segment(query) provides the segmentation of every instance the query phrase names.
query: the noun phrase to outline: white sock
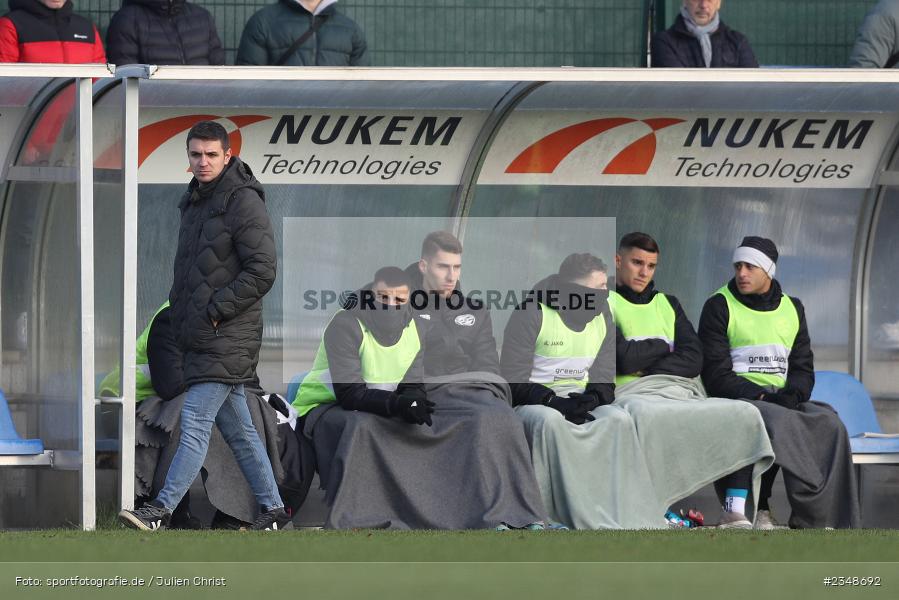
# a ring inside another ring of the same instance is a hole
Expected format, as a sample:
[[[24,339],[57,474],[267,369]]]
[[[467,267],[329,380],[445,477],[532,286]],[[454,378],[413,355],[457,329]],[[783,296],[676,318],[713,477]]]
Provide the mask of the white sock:
[[[730,488],[726,490],[725,497],[725,503],[724,507],[726,512],[737,513],[745,515],[745,507],[746,499],[748,496],[748,490]]]

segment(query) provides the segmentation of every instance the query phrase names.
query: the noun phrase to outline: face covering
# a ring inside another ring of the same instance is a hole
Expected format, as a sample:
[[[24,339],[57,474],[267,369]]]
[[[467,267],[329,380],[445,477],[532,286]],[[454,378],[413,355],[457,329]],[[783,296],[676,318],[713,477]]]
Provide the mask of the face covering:
[[[397,343],[412,317],[411,307],[409,303],[402,305],[388,305],[374,300],[371,308],[367,307],[360,311],[364,323],[372,332],[379,343],[386,346],[391,346]]]
[[[582,331],[587,324],[600,314],[608,296],[607,290],[599,290],[580,285],[572,282],[560,282],[558,304],[567,309],[558,311],[564,323],[569,327],[577,331]]]

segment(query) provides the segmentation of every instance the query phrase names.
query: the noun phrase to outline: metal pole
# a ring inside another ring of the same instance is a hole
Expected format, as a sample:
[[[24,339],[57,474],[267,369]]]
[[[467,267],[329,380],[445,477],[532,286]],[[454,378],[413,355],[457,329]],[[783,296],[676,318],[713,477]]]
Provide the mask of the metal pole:
[[[123,293],[123,315],[120,363],[122,400],[120,424],[120,508],[132,509],[134,500],[135,439],[136,317],[138,208],[137,204],[138,186],[137,174],[138,152],[138,79],[126,78],[122,80],[123,92],[123,155],[122,159],[123,187]]]
[[[80,317],[81,365],[80,410],[81,500],[81,521],[83,530],[92,530],[96,528],[95,434],[94,303],[93,188],[93,161],[92,82],[90,78],[75,79],[76,95],[77,166],[78,178],[76,187],[78,202],[77,218],[80,271]]]

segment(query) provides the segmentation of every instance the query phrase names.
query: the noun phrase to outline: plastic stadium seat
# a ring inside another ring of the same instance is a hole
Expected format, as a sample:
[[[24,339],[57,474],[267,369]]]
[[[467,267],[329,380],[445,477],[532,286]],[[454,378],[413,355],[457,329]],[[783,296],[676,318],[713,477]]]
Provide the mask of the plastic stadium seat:
[[[863,437],[864,433],[882,434],[870,396],[862,384],[849,374],[830,371],[816,371],[815,376],[815,386],[812,393],[812,399],[830,404],[837,412],[849,433],[854,463],[899,464],[899,438],[893,437],[882,438],[874,437]]]
[[[43,443],[38,439],[23,439],[17,434],[5,396],[0,390],[0,455],[8,456],[15,455],[41,455],[44,451]]]

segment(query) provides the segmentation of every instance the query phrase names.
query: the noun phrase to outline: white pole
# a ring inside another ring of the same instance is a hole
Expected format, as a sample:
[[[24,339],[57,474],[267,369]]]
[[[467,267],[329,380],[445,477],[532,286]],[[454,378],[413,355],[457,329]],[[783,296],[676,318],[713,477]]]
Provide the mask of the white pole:
[[[78,202],[78,235],[80,270],[80,319],[81,363],[80,412],[81,500],[81,521],[83,530],[92,530],[96,528],[95,440],[94,293],[93,195],[93,161],[92,82],[90,78],[75,79],[76,95],[77,166],[78,178],[76,187]]]
[[[120,507],[132,510],[134,499],[135,438],[136,318],[138,209],[137,203],[138,189],[137,172],[138,164],[138,79],[126,78],[122,80],[123,92],[123,129],[124,133],[123,154],[123,219],[124,223],[123,256],[123,321],[121,353],[120,357],[122,398],[120,428]]]

